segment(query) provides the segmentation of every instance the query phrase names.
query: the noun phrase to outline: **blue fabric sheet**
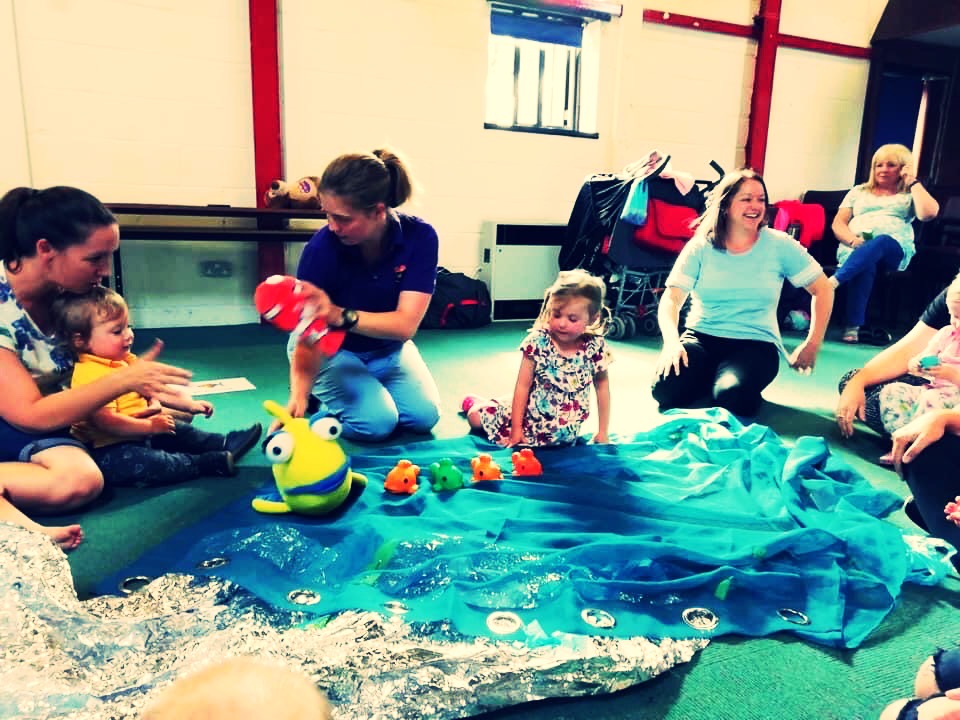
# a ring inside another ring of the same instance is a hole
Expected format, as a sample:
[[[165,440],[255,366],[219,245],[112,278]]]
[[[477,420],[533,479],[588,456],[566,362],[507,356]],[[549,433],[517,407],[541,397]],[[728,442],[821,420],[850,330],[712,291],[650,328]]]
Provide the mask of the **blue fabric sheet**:
[[[946,566],[910,549],[897,527],[880,519],[902,502],[894,493],[879,490],[832,454],[823,438],[803,437],[790,448],[765,426],[743,425],[721,409],[669,414],[663,424],[624,443],[536,451],[545,469],[542,477],[510,478],[510,453],[471,436],[379,449],[353,458],[354,469],[367,475],[371,484],[336,515],[322,518],[257,515],[244,499],[171,538],[100,588],[113,593],[121,577],[178,572],[219,575],[235,581],[276,607],[302,610],[310,617],[349,609],[405,611],[408,621],[449,621],[463,634],[504,638],[490,630],[491,613],[505,612],[522,624],[505,638],[533,643],[554,633],[683,638],[736,634],[762,636],[785,630],[821,644],[856,648],[893,608],[903,582],[935,583],[941,579]],[[428,465],[449,456],[469,475],[469,460],[480,452],[491,452],[508,479],[479,483],[450,493],[434,493],[426,476]],[[384,475],[403,457],[422,467],[420,488],[412,497],[384,492]],[[298,590],[311,590],[315,604],[298,605],[287,598]],[[687,622],[692,616],[717,618],[716,626]],[[227,564],[207,569],[198,566],[214,558],[227,558]]]

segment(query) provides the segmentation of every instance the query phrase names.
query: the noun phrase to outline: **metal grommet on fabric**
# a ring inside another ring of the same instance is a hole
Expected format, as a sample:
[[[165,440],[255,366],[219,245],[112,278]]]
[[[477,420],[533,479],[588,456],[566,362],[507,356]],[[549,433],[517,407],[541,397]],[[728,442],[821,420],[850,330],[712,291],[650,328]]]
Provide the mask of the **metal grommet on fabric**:
[[[311,590],[299,589],[290,592],[287,596],[288,601],[294,604],[301,605],[312,605],[321,601],[321,594]]]
[[[220,556],[209,558],[209,559],[198,562],[196,566],[199,569],[212,569],[224,566],[230,563],[228,558]]]
[[[516,613],[503,611],[496,611],[489,614],[486,621],[487,626],[493,633],[501,635],[511,634],[522,628],[522,622],[520,618]]]
[[[689,626],[697,630],[704,631],[714,630],[719,625],[719,617],[712,611],[706,608],[698,607],[692,607],[684,610],[681,616],[684,622]]]
[[[130,595],[140,590],[152,581],[152,578],[145,576],[132,576],[124,579],[118,584],[118,588],[121,593],[125,595]]]
[[[777,611],[778,616],[787,622],[798,625],[810,625],[810,620],[803,612],[789,608],[782,608]]]
[[[392,600],[384,603],[384,608],[389,612],[395,615],[405,614],[410,610],[402,601]]]
[[[609,613],[603,610],[595,608],[584,608],[581,613],[581,617],[584,622],[594,627],[603,629],[615,627],[616,622],[615,618]]]

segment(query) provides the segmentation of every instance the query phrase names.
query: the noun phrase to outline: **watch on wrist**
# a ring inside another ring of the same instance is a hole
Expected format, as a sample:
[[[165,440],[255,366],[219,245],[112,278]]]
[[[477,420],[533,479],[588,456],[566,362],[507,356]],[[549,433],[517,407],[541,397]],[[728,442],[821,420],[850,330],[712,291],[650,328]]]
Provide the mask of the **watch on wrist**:
[[[921,182],[919,178],[915,178],[915,179],[908,184],[907,184],[906,188],[909,190],[913,188],[913,187]]]
[[[357,325],[359,319],[356,310],[344,308],[342,311],[342,317],[341,322],[337,327],[337,329],[348,331]]]

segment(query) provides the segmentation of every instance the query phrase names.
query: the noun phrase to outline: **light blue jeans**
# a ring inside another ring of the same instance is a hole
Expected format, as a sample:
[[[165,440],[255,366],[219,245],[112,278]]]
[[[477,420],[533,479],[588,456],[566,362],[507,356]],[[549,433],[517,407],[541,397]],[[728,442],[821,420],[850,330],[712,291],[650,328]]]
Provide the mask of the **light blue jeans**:
[[[415,344],[408,340],[395,351],[388,352],[378,351],[358,353],[342,350],[326,361],[315,379],[312,392],[328,412],[338,418],[343,426],[343,436],[349,440],[380,441],[399,428],[427,434],[439,420],[439,391]],[[288,344],[288,355],[293,353],[295,339]]]

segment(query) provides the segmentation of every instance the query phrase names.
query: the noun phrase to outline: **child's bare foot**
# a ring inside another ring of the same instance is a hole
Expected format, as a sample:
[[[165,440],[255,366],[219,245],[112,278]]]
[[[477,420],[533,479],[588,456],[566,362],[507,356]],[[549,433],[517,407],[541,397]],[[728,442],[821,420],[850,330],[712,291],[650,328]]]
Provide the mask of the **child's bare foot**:
[[[65,551],[69,551],[78,547],[81,543],[83,539],[83,533],[80,525],[74,523],[74,525],[49,527],[50,526],[38,526],[39,530],[53,539]]]

